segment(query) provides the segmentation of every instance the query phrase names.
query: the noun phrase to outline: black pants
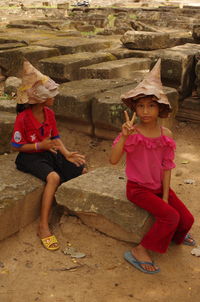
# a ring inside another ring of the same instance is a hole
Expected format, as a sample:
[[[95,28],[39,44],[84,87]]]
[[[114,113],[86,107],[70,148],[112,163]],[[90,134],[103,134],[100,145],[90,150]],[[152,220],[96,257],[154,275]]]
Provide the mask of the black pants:
[[[84,166],[82,165],[78,167],[74,164],[65,159],[65,157],[59,152],[56,154],[49,151],[43,151],[45,152],[29,153],[23,152],[19,152],[15,162],[18,170],[31,174],[44,181],[46,181],[48,174],[52,172],[56,172],[60,177],[61,183],[65,182],[82,174],[82,169],[83,171]]]

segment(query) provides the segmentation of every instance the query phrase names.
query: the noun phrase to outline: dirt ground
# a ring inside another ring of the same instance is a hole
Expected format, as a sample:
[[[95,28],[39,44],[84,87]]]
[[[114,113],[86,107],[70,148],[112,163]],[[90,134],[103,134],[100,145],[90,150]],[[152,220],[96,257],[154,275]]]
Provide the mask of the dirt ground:
[[[88,227],[75,217],[71,216],[62,216],[60,221],[53,225],[54,232],[60,241],[61,249],[55,252],[49,252],[43,248],[36,234],[37,220],[11,237],[1,242],[0,247],[0,302],[7,302],[105,302],[127,302],[131,301],[172,302],[199,302],[200,262],[200,258],[191,255],[192,247],[171,245],[167,253],[163,255],[152,253],[152,257],[160,267],[161,273],[154,275],[147,275],[140,272],[123,260],[123,253],[131,248],[131,244],[116,240]],[[173,172],[172,187],[186,204],[195,216],[195,223],[191,232],[198,243],[200,239],[200,211],[199,198],[200,192],[199,188],[200,178],[199,171],[200,155],[200,136],[199,125],[190,125],[177,122],[174,128],[174,135],[177,142],[176,167]],[[78,150],[86,155],[89,170],[102,166],[109,165],[108,160],[111,142],[93,138],[68,130],[62,130],[61,134],[67,146],[72,150]],[[86,254],[85,258],[75,260],[62,252],[69,245]],[[185,179],[191,179],[196,182],[192,184],[184,184]]]

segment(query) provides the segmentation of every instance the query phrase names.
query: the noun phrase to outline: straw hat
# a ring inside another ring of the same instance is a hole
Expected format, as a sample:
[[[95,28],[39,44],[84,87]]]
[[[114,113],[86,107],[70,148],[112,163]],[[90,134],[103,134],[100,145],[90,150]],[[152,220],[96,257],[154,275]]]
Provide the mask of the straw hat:
[[[29,103],[29,104],[42,103],[46,101],[46,99],[55,97],[59,92],[58,91],[59,84],[56,83],[51,79],[47,76],[44,75],[38,70],[29,62],[25,60],[23,65],[22,78],[22,83],[18,89],[17,94],[17,99],[16,99],[18,104],[22,104]]]
[[[121,96],[121,100],[129,107],[133,110],[135,111],[135,107],[136,101],[142,97],[147,96],[152,96],[154,101],[156,101],[160,104],[162,109],[159,116],[163,118],[163,117],[167,117],[170,111],[171,112],[172,111],[171,106],[166,95],[163,90],[163,86],[162,85],[160,72],[161,66],[161,59],[159,59],[156,63],[153,68],[144,78],[142,82],[138,84],[135,88],[122,95]]]

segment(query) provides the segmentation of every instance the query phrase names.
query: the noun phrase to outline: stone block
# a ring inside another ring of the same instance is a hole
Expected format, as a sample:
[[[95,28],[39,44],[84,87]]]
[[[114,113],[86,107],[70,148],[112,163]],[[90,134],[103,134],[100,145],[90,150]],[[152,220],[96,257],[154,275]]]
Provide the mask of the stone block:
[[[121,130],[121,126],[125,121],[124,114],[124,110],[128,108],[121,102],[120,98],[121,94],[123,94],[132,89],[137,85],[137,83],[141,81],[141,76],[137,79],[135,76],[135,82],[130,85],[123,87],[108,90],[102,93],[96,94],[92,102],[92,118],[94,126],[94,132],[95,136],[106,139],[114,139]],[[168,87],[164,87],[164,90],[171,104],[172,108],[172,112],[169,118],[161,119],[159,120],[161,125],[170,128],[172,127],[175,116],[178,110],[178,98],[179,100],[178,92],[173,88]]]
[[[57,48],[51,48],[47,47],[37,46],[33,45],[35,46],[30,46],[24,47],[19,50],[25,58],[29,61],[37,68],[39,67],[39,61],[43,59],[52,57],[57,56],[60,54]]]
[[[0,155],[0,160],[1,169],[0,180],[0,240],[2,240],[13,234],[17,232],[28,224],[32,222],[39,216],[41,196],[42,196],[44,186],[42,182],[38,179],[28,174],[20,172],[15,167],[15,162],[14,164],[15,157],[13,153],[9,155]]]
[[[162,83],[166,86],[173,87],[178,90],[181,100],[182,100],[191,94],[195,78],[195,57],[199,54],[200,50],[200,44],[196,44],[186,43],[187,44],[177,46],[170,48],[158,50],[151,51],[137,50],[132,50],[131,56],[149,58],[153,61],[157,61],[158,57],[162,59],[161,66],[161,71]]]
[[[0,154],[6,153],[11,151],[10,141],[11,139],[13,128],[16,116],[16,114],[7,112],[0,112],[0,138],[1,136],[0,143]]]
[[[82,52],[84,53],[79,53],[68,55],[64,55],[50,58],[46,59],[40,61],[40,69],[42,72],[50,77],[63,82],[77,80],[80,78],[79,75],[79,71],[81,67],[86,66],[93,64],[108,61],[117,59],[114,56],[109,53],[105,53],[97,52],[99,53],[94,53]]]
[[[121,41],[126,47],[130,49],[134,49],[151,50],[164,48],[169,47],[169,34],[165,33],[152,32],[134,31],[128,31],[122,36]]]
[[[199,43],[200,39],[200,24],[195,24],[193,27],[192,35],[194,39],[198,41]]]
[[[114,238],[130,242],[139,243],[142,238],[149,228],[152,222],[150,215],[145,211],[127,200],[125,193],[126,181],[123,169],[104,167],[105,168],[100,168],[64,183],[57,189],[56,197],[57,203],[79,217],[87,225],[98,230],[103,233]]]
[[[177,119],[181,121],[188,122],[196,123],[200,123],[200,97],[199,99],[195,99],[191,97],[187,97],[189,98],[184,99],[182,103],[180,104],[179,109],[177,115]]]
[[[67,83],[65,83],[60,86],[59,93],[54,104],[54,111],[56,115],[59,120],[64,120],[66,125],[71,128],[89,134],[93,134],[92,113],[92,103],[93,99],[96,94],[110,89],[113,87],[120,87],[128,85],[133,82],[132,80],[120,79],[104,80],[96,79],[90,79],[86,80],[74,81]]]
[[[58,37],[52,39],[50,38],[45,40],[41,40],[33,43],[35,45],[46,46],[44,47],[58,48],[59,52],[63,55],[67,54],[71,54],[83,52],[96,52],[100,50],[108,48],[111,44],[112,42],[106,39],[102,39],[92,38],[91,39],[80,37],[67,37],[69,38],[65,39],[62,37]]]
[[[131,72],[138,70],[145,70],[150,68],[150,63],[152,62],[148,59],[140,58],[141,59],[135,58],[128,58],[126,59],[116,60],[114,61],[104,62],[92,65],[86,66],[88,67],[82,67],[80,70],[80,78],[97,78],[102,79],[121,78],[130,78],[131,74]]]
[[[22,43],[2,43],[4,44],[0,44],[0,50],[4,50],[17,48],[26,46],[26,44]]]
[[[22,54],[19,50],[13,49],[15,50],[1,50],[0,53],[0,66],[2,70],[4,76],[18,76],[19,74],[19,70],[21,70],[24,58]],[[16,59],[17,57],[17,61]]]
[[[25,47],[22,47],[14,49],[2,50],[0,52],[0,64],[3,68],[4,74],[7,76],[15,76],[19,75],[19,71],[21,70],[22,63],[24,59],[25,58],[31,62],[37,69],[38,65],[38,61],[42,59],[50,57],[59,55],[59,53],[58,49],[54,48],[50,48],[38,46],[29,46]]]
[[[161,60],[162,58],[161,68],[162,80],[165,85],[173,87],[177,89],[180,95],[181,100],[185,98],[191,94],[195,78],[195,57],[200,51],[200,45],[196,44],[186,43],[186,44],[178,46],[173,47],[162,51],[160,54]]]

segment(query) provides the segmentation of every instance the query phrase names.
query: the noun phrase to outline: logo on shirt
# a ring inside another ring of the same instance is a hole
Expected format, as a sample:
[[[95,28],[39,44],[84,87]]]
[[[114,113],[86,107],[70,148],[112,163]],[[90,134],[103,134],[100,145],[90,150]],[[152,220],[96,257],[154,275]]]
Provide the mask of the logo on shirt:
[[[19,143],[21,141],[22,137],[21,133],[18,131],[17,130],[14,134],[14,139],[16,143]]]
[[[36,134],[33,134],[31,135],[30,136],[32,142],[36,140]]]

